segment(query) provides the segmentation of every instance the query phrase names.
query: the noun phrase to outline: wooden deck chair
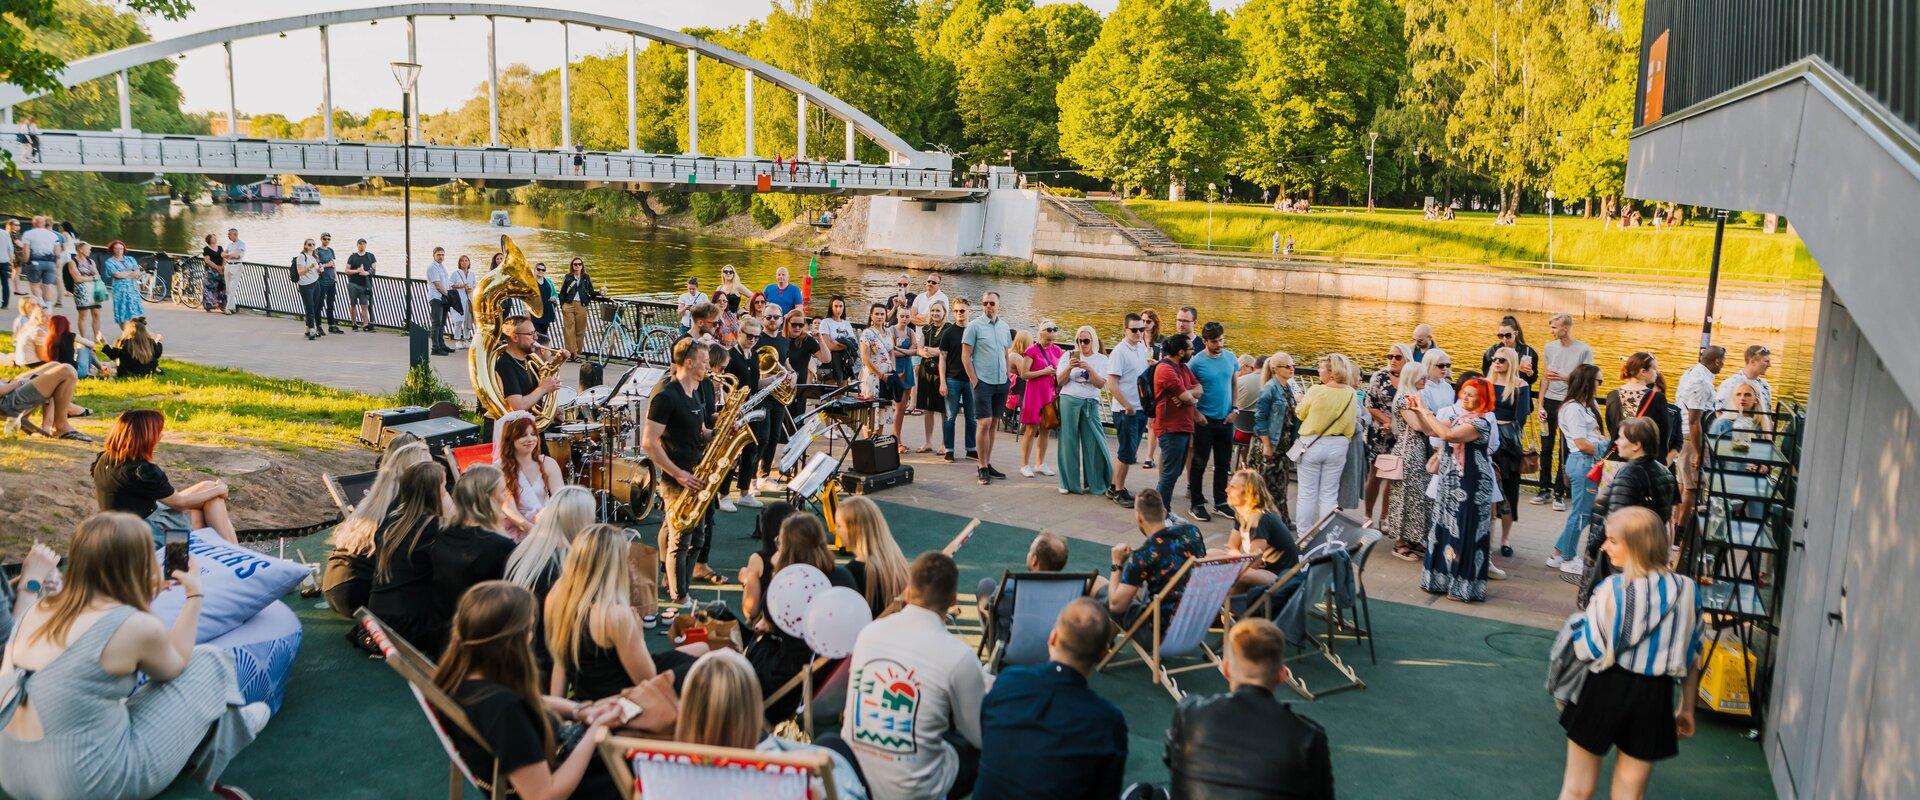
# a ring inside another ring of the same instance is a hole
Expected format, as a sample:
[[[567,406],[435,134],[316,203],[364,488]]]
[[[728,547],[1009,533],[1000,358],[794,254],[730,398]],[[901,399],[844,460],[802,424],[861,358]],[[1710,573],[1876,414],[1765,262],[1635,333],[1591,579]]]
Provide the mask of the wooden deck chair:
[[[1225,613],[1226,600],[1236,579],[1254,558],[1243,555],[1203,559],[1189,558],[1157,595],[1150,599],[1148,607],[1109,649],[1098,669],[1140,662],[1147,665],[1155,683],[1163,686],[1177,703],[1184,695],[1171,676],[1180,672],[1218,667],[1220,658],[1205,641],[1215,622],[1230,619]],[[1166,665],[1166,659],[1193,655],[1199,650],[1201,663],[1172,668]],[[1177,609],[1163,613],[1166,597],[1185,580]],[[1140,658],[1117,662],[1112,660],[1126,646],[1132,647]],[[1143,645],[1134,637],[1144,629],[1149,635],[1148,645]]]
[[[1074,600],[1089,595],[1096,579],[1096,573],[1008,572],[1004,574],[982,616],[984,634],[981,645],[992,648],[985,660],[989,672],[997,674],[1005,664],[1022,665],[1044,663],[1049,659],[1047,639],[1060,613]],[[1009,628],[1004,639],[994,627],[997,608],[1004,602],[1011,603]]]
[[[808,798],[816,779],[824,788],[824,795],[812,795],[820,800],[838,799],[830,757],[825,749],[799,753],[769,752],[614,736],[601,742],[597,750],[625,800],[675,800],[686,798]]]
[[[471,783],[490,798],[505,798],[512,791],[501,783],[497,761],[493,773],[486,781],[475,775],[463,761],[451,740],[446,726],[450,724],[484,749],[489,749],[485,740],[469,721],[462,708],[436,686],[432,679],[434,664],[402,637],[388,632],[384,623],[364,607],[356,613],[356,618],[385,656],[384,661],[405,680],[449,758],[449,800],[461,800],[465,783]]]
[[[1366,530],[1358,537],[1355,553],[1347,562],[1354,573],[1354,615],[1350,616],[1341,608],[1331,590],[1312,600],[1314,607],[1307,613],[1326,622],[1325,634],[1311,636],[1314,645],[1312,649],[1297,648],[1286,659],[1288,663],[1319,657],[1346,679],[1345,683],[1314,691],[1298,670],[1289,670],[1288,685],[1304,699],[1311,700],[1341,691],[1366,688],[1366,684],[1336,651],[1337,640],[1342,636],[1367,640],[1370,656],[1373,652],[1370,609],[1366,608],[1363,579],[1365,566],[1371,554],[1383,537],[1379,531]],[[1266,606],[1269,618],[1280,609]],[[1303,562],[1288,574],[1310,566]],[[1328,561],[1310,567],[1322,567]]]
[[[329,495],[343,519],[351,514],[353,510],[365,497],[370,490],[378,474],[378,469],[363,472],[337,476],[330,473],[323,473],[322,478]]]
[[[813,734],[813,715],[816,710],[828,708],[821,700],[821,693],[827,691],[837,678],[840,683],[840,702],[844,702],[849,659],[831,659],[817,655],[807,667],[785,682],[763,701],[763,710],[795,691],[801,692],[803,699],[798,708],[801,719],[801,726],[810,738]]]

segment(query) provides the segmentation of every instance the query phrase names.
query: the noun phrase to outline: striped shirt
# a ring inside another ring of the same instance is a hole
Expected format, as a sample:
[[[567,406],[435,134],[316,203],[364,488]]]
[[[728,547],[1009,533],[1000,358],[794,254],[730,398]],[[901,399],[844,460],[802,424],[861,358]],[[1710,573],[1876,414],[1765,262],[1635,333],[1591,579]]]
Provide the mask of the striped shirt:
[[[1576,621],[1572,642],[1578,659],[1594,662],[1592,671],[1599,672],[1615,664],[1629,671],[1650,676],[1684,677],[1699,651],[1704,630],[1696,584],[1692,579],[1666,571],[1628,580],[1623,573],[1608,576],[1596,588],[1581,620]]]

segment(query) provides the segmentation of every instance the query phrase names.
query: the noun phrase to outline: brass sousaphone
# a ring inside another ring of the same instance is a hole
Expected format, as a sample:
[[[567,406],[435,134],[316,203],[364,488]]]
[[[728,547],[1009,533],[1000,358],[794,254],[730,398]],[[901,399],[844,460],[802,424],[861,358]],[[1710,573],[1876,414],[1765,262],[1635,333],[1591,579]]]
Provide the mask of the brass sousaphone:
[[[472,292],[470,313],[474,321],[475,331],[469,359],[469,375],[477,399],[486,415],[496,419],[510,412],[494,364],[509,340],[500,329],[508,300],[520,300],[525,314],[542,307],[537,278],[520,250],[510,237],[501,235],[501,249],[506,257],[498,268],[488,270],[477,279]],[[549,393],[529,410],[539,428],[544,430],[551,426],[558,410],[556,393]],[[561,365],[558,359],[543,359],[535,352],[527,360],[537,380],[543,381],[555,374]]]

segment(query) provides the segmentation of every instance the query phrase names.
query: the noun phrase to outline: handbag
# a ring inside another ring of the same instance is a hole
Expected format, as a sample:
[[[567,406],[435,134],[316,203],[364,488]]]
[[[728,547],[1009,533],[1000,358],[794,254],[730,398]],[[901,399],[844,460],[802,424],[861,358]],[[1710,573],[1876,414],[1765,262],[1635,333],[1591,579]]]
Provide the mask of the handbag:
[[[1536,449],[1530,447],[1523,451],[1521,455],[1519,473],[1524,474],[1538,473],[1541,467],[1540,460],[1540,452]]]
[[[1572,642],[1576,627],[1585,625],[1585,610],[1573,612],[1557,634],[1549,654],[1549,666],[1545,686],[1559,708],[1578,702],[1587,677],[1595,671],[1603,671],[1615,665],[1617,654],[1621,649],[1630,650],[1637,646],[1654,630],[1658,628],[1679,604],[1670,604],[1666,612],[1655,623],[1644,628],[1639,638],[1621,648],[1612,643],[1599,659],[1591,662],[1581,661],[1576,654]]]
[[[1056,397],[1041,408],[1041,426],[1043,430],[1052,430],[1060,427],[1060,421],[1058,407],[1058,400]]]
[[[1300,463],[1306,451],[1325,434],[1314,435],[1311,439],[1298,438],[1287,452],[1288,459],[1296,465]]]
[[[1398,481],[1404,479],[1404,462],[1400,456],[1392,454],[1381,454],[1374,457],[1373,466],[1376,476],[1384,480]]]

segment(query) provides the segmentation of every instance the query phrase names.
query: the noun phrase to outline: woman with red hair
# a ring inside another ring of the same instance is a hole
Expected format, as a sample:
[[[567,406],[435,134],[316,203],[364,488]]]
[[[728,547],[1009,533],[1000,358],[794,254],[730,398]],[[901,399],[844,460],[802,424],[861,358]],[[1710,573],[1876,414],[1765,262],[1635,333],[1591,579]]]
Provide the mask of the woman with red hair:
[[[1440,419],[1416,394],[1406,406],[1418,416],[1421,431],[1444,442],[1434,469],[1437,490],[1421,577],[1421,589],[1456,601],[1475,602],[1485,600],[1491,553],[1491,508],[1494,500],[1496,476],[1488,451],[1494,435],[1494,390],[1485,379],[1475,377],[1460,386],[1457,405],[1449,419]]]
[[[224,481],[214,479],[201,482],[182,490],[176,490],[163,470],[153,461],[164,428],[164,417],[158,410],[136,409],[121,413],[113,422],[100,455],[96,457],[91,470],[100,510],[126,512],[146,520],[153,534],[155,547],[162,546],[168,530],[197,530],[208,527],[230,542],[238,542],[228,508],[230,489]]]

